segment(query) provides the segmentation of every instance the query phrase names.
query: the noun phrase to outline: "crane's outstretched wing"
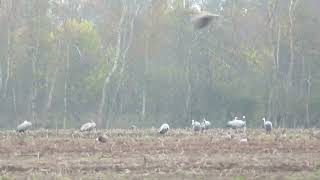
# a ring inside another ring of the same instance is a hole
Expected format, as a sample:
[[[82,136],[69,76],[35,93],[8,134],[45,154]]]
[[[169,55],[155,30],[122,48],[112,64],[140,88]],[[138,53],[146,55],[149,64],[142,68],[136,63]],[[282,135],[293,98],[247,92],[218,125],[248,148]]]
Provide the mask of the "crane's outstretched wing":
[[[220,17],[220,15],[214,14],[207,12],[203,11],[203,12],[198,13],[193,16],[191,20],[191,21],[196,29],[201,29],[207,26],[208,26],[209,23],[214,19]]]

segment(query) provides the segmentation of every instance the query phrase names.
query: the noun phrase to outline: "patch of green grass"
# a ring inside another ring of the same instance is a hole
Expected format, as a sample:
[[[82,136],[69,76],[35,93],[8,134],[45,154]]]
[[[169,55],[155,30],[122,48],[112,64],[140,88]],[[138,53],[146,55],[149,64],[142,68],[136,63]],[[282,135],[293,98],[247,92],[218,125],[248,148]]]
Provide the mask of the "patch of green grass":
[[[284,176],[280,179],[289,180],[299,180],[303,179],[310,180],[319,180],[320,178],[320,171],[316,171],[312,172],[307,171],[305,172],[292,173],[294,174],[287,176]],[[277,178],[273,178],[275,179],[279,179],[279,177]]]
[[[237,180],[245,180],[247,179],[243,176],[236,176],[232,179]]]
[[[0,180],[10,180],[12,179],[6,176],[0,176]]]
[[[303,176],[296,179],[302,179],[300,178],[314,180],[319,180],[320,178],[320,171],[316,171],[314,172],[308,172],[303,174],[305,175],[301,175]]]
[[[31,142],[33,139],[34,138],[30,136],[20,135],[22,136],[17,136],[19,139],[20,140],[24,142]]]

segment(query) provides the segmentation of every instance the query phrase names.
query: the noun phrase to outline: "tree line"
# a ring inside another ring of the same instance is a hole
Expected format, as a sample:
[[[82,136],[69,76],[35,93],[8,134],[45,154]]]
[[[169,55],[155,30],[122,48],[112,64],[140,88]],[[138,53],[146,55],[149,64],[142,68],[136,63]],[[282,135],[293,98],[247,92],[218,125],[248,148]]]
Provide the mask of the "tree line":
[[[25,119],[30,120],[36,128],[74,128],[87,121],[94,120],[100,128],[121,127],[130,127],[132,123],[140,127],[157,126],[167,121],[172,127],[190,126],[192,119],[198,120],[204,117],[212,122],[214,127],[222,127],[235,116],[246,116],[248,127],[262,127],[262,116],[273,122],[276,127],[319,127],[320,90],[319,73],[320,17],[317,0],[300,1],[294,0],[167,0],[2,0],[0,7],[0,128],[12,128]],[[190,11],[195,5],[221,16],[204,29],[196,30],[190,22]]]

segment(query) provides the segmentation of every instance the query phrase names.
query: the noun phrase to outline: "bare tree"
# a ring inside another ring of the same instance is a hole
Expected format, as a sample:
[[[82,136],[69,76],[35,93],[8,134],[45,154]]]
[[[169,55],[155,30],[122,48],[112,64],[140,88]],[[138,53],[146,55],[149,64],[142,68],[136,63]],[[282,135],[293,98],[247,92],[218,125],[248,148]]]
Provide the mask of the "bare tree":
[[[150,57],[149,52],[149,44],[150,38],[148,34],[145,37],[145,47],[144,64],[144,76],[145,78],[142,87],[142,96],[141,113],[141,121],[144,121],[146,116],[146,106],[147,90],[146,91],[147,82],[148,76],[147,78],[149,62]]]
[[[127,42],[125,45],[125,46],[122,51],[120,60],[118,61],[121,61],[121,67],[119,71],[119,76],[118,81],[116,85],[115,91],[115,95],[112,98],[111,104],[109,108],[109,114],[108,112],[109,117],[108,119],[110,119],[110,117],[112,113],[111,111],[114,109],[119,92],[124,82],[124,72],[125,68],[127,65],[127,55],[128,51],[132,44],[133,35],[134,25],[136,19],[140,9],[140,5],[139,4],[135,11],[133,16],[130,18],[131,17],[126,17],[130,20],[126,22],[128,22],[129,28],[125,29],[123,35],[124,34],[126,34],[127,35],[123,38],[123,42]],[[107,127],[109,127],[109,125],[110,121],[108,120],[107,123]],[[128,31],[127,34],[125,31]]]
[[[121,36],[123,31],[124,19],[127,12],[127,7],[125,3],[123,3],[123,6],[121,15],[118,27],[118,31],[116,48],[115,57],[114,56],[113,66],[111,70],[107,75],[105,78],[103,86],[100,104],[98,110],[98,124],[102,125],[103,112],[105,104],[106,98],[106,89],[109,83],[112,76],[115,72],[117,70],[120,57],[121,49],[121,45],[122,41]]]
[[[6,11],[7,29],[7,57],[6,74],[6,78],[3,87],[3,96],[6,96],[7,93],[8,83],[10,79],[11,75],[11,67],[12,45],[12,33],[14,17],[13,14],[14,13],[13,10],[14,2],[9,0],[8,0],[4,2],[4,4]]]
[[[296,5],[298,1],[299,0],[290,0],[289,11],[289,42],[290,56],[289,67],[287,76],[286,93],[286,121],[288,120],[288,117],[290,113],[289,101],[290,99],[290,93],[293,91],[290,91],[292,87],[292,80],[293,82],[292,76],[293,74],[295,57],[294,44],[295,39],[294,35],[295,11]],[[294,123],[293,121],[294,126],[296,125],[296,121],[297,120],[293,119]],[[291,123],[289,122],[285,122],[287,123]]]
[[[67,118],[68,112],[68,93],[69,79],[70,63],[70,44],[68,44],[67,47],[67,52],[66,50],[67,55],[65,56],[67,56],[65,60],[65,70],[64,87],[64,111],[63,126],[64,130],[66,127],[66,123],[68,116]]]

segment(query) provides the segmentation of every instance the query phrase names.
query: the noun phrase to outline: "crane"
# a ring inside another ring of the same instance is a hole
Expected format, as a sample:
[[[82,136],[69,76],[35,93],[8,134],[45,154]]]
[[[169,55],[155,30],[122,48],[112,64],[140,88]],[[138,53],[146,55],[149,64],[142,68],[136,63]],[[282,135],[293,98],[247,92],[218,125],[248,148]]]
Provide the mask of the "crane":
[[[211,127],[211,122],[206,120],[204,117],[202,124],[201,122],[201,130],[203,131],[209,129],[210,125]]]
[[[242,128],[246,127],[246,121],[240,120],[236,118],[238,117],[235,117],[232,121],[228,121],[227,126],[233,128],[233,129]]]
[[[17,126],[17,132],[24,132],[29,129],[32,125],[32,123],[26,120],[24,122]]]
[[[267,122],[265,117],[262,118],[262,119],[264,123],[264,128],[265,128],[267,133],[270,133],[272,129],[272,122],[268,121]]]
[[[192,120],[192,127],[195,132],[197,132],[201,130],[201,125],[198,121]]]
[[[169,130],[169,125],[165,123],[166,124],[162,124],[159,130],[159,132],[160,134],[164,134],[168,132]]]
[[[86,123],[81,126],[80,131],[80,132],[89,131],[89,132],[93,130],[94,128],[95,130],[96,124],[96,123],[92,121],[87,123]]]

